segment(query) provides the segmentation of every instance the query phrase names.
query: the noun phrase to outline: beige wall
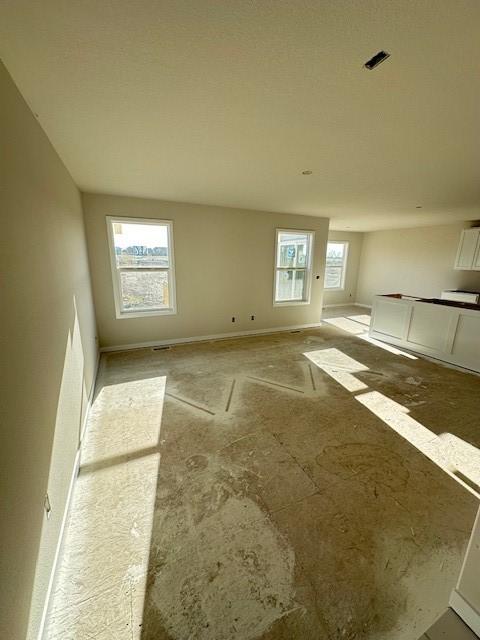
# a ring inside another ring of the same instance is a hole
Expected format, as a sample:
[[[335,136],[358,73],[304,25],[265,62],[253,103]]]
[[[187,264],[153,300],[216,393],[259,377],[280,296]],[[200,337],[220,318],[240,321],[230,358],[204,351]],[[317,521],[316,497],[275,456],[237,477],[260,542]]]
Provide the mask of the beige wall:
[[[0,638],[23,640],[26,636],[31,602],[32,610],[29,637],[33,638],[39,625],[63,515],[66,498],[79,441],[79,427],[93,379],[96,360],[95,329],[80,194],[40,126],[20,95],[4,67],[0,64],[0,156],[2,235],[1,267],[2,295],[0,322],[2,369],[0,387],[2,396],[0,485],[2,494],[2,509],[0,523],[1,576],[0,597]],[[49,521],[44,516],[44,496],[49,491],[53,510]]]
[[[349,245],[344,289],[340,291],[330,291],[325,288],[323,303],[324,305],[351,304],[356,301],[357,283],[359,267],[363,238],[364,233],[337,231],[330,230],[328,238],[332,241],[346,241]]]
[[[469,223],[364,233],[364,236],[357,290],[357,302],[371,305],[373,295],[397,292],[427,297],[438,297],[443,289],[458,288],[471,288],[480,289],[480,272],[455,271],[453,267],[461,232],[464,227],[470,227]]]
[[[328,219],[252,211],[102,195],[84,194],[83,200],[100,344],[105,347],[278,327],[315,323],[321,320],[324,262],[328,229]],[[112,278],[108,253],[106,215],[168,219],[173,220],[178,315],[120,319],[115,318]],[[279,308],[273,306],[273,278],[275,231],[277,227],[315,230],[315,242],[311,304]],[[230,322],[233,315],[238,319],[235,323]],[[250,320],[250,315],[255,315],[255,321]]]

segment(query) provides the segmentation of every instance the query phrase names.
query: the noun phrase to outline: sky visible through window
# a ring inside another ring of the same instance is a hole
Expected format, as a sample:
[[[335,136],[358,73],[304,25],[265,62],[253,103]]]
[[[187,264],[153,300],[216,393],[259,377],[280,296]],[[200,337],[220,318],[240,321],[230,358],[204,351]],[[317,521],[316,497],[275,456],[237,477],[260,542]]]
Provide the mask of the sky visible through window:
[[[114,230],[115,246],[125,249],[131,246],[146,246],[147,248],[162,247],[168,247],[167,227],[158,225],[138,224],[114,223]]]

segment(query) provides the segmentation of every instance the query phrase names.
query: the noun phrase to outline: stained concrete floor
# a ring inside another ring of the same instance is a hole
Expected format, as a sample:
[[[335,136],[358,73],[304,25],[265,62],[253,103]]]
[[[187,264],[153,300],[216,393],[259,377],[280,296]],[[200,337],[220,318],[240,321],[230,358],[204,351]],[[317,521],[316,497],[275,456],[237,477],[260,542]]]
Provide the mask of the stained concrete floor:
[[[164,350],[147,349],[103,355],[53,599],[45,636],[51,640],[254,640],[415,640],[443,613],[456,580],[477,508],[480,389],[480,378],[371,344],[364,338],[369,315],[357,308],[331,311],[323,327],[297,332],[179,346]]]

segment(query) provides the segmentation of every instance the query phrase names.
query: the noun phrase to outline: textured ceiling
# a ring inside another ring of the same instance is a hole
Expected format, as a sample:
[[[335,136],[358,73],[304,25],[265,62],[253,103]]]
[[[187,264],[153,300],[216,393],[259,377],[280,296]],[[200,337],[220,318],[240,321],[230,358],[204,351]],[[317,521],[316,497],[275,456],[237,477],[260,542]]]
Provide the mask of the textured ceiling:
[[[0,56],[76,181],[83,190],[211,204],[319,215],[332,218],[332,228],[359,230],[400,227],[480,218],[480,2],[476,0],[315,1],[249,0],[206,1],[118,0],[3,0],[0,10]],[[363,63],[381,48],[392,56],[374,71],[364,70]],[[305,168],[314,172],[309,176],[300,175]]]

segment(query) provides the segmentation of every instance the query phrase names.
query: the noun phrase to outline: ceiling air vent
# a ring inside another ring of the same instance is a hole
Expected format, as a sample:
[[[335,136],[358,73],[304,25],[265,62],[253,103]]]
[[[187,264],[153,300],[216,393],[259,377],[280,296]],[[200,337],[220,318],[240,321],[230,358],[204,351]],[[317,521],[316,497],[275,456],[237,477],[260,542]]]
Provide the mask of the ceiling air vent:
[[[364,67],[368,69],[368,70],[372,70],[385,60],[390,56],[390,54],[382,50],[383,51],[380,51],[364,64]]]

